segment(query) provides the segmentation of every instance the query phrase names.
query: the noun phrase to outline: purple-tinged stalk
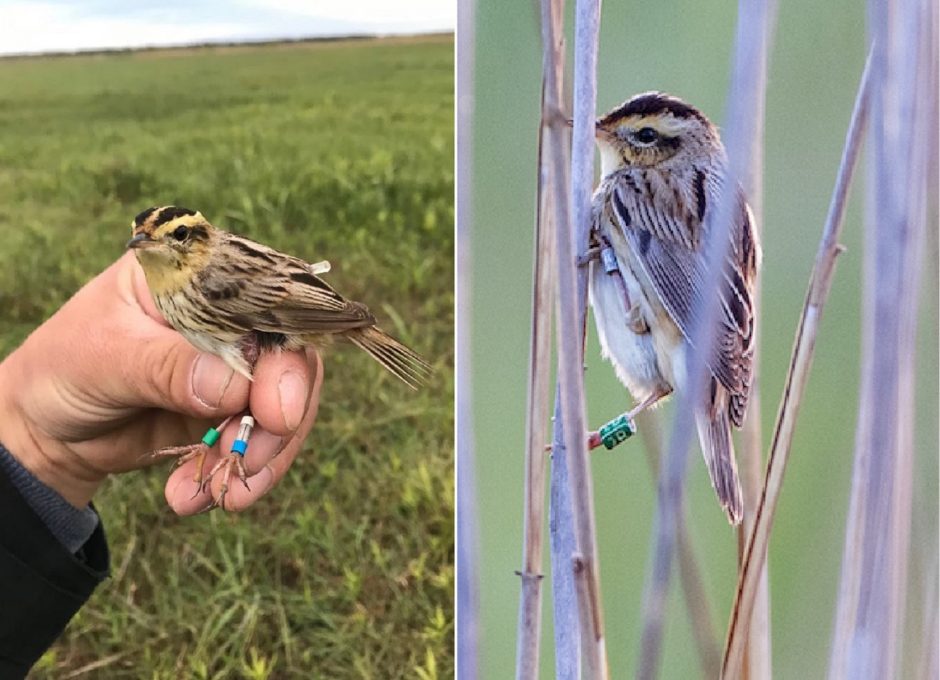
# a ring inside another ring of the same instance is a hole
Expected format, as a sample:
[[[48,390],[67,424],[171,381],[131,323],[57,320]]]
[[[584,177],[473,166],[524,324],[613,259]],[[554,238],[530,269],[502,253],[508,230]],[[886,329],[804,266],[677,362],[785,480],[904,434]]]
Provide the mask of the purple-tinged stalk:
[[[688,511],[687,503],[682,502],[677,520],[677,558],[680,584],[699,659],[701,678],[717,678],[721,661],[721,650],[713,622],[712,611],[687,521]],[[637,415],[637,429],[645,448],[652,479],[658,479],[660,463],[664,455],[664,439],[662,421],[659,411],[647,410]]]
[[[762,275],[759,267],[754,284],[753,302],[756,313],[753,321],[754,345],[752,384],[748,411],[741,431],[741,479],[744,504],[743,522],[736,528],[739,569],[743,559],[748,535],[753,528],[762,485],[764,465],[762,434],[761,373],[760,369],[762,328]],[[754,227],[758,242],[763,242],[764,213],[763,185],[764,136],[767,78],[767,64],[773,37],[769,22],[753,27],[739,22],[737,31],[755,31],[764,44],[760,52],[764,61],[758,70],[758,113],[755,119],[755,130],[749,169],[741,181],[754,219]],[[772,676],[772,652],[768,569],[766,563],[762,570],[748,632],[748,642],[741,676],[741,680],[770,680]],[[776,15],[776,0],[771,0],[768,18]]]
[[[679,395],[673,431],[660,476],[654,525],[652,558],[644,596],[643,617],[644,624],[637,677],[643,679],[657,677],[661,653],[666,600],[676,539],[677,520],[682,500],[687,455],[694,428],[694,406],[702,402],[707,376],[706,357],[711,355],[716,336],[719,295],[706,293],[701,297],[705,302],[693,331],[688,363],[689,389]],[[729,235],[737,198],[735,188],[749,167],[763,94],[761,86],[765,80],[761,71],[766,65],[767,40],[763,39],[763,31],[742,30],[737,31],[731,86],[728,99],[724,139],[728,154],[728,167],[706,250],[707,264],[705,291],[717,291],[730,242]],[[739,26],[772,26],[772,3],[768,0],[742,1],[739,8]]]
[[[798,413],[809,377],[821,315],[830,292],[837,256],[843,250],[839,242],[848,194],[868,113],[867,99],[869,70],[866,65],[859,88],[831,201],[799,323],[787,377],[772,438],[764,484],[753,528],[750,534],[739,574],[723,660],[722,678],[739,678],[747,641],[751,615],[766,560],[770,534],[789,456]]]
[[[596,93],[596,65],[600,10],[599,0],[577,0],[576,11],[574,125],[571,156],[571,196],[568,192],[569,167],[565,147],[566,131],[562,111],[563,37],[562,26],[563,2],[542,1],[544,60],[543,64],[545,137],[550,149],[553,212],[555,216],[558,277],[556,281],[558,356],[558,385],[554,426],[551,504],[552,569],[556,639],[556,678],[579,678],[582,674],[588,678],[606,678],[608,673],[602,615],[591,480],[586,448],[586,421],[583,379],[583,358],[587,289],[586,271],[576,269],[576,256],[587,249],[594,156],[593,142]]]
[[[873,45],[871,64],[871,120],[866,198],[864,283],[860,395],[851,493],[829,669],[829,679],[901,677],[901,643],[907,590],[914,440],[916,333],[925,231],[928,184],[936,149],[927,146],[937,125],[933,101],[937,97],[934,42],[929,38],[936,21],[931,2],[917,0],[869,1],[869,29]]]
[[[478,630],[479,626],[479,600],[477,499],[474,469],[474,446],[471,403],[470,316],[471,228],[472,146],[474,12],[476,0],[461,0],[458,6],[457,67],[458,94],[456,104],[459,123],[457,127],[457,189],[456,194],[457,254],[456,285],[458,317],[456,331],[457,369],[456,402],[456,503],[457,512],[456,599],[457,632],[456,637],[456,675],[458,680],[476,680],[479,676]]]
[[[551,369],[551,340],[555,263],[555,233],[548,178],[551,172],[546,131],[543,124],[539,130],[537,209],[535,231],[532,318],[527,403],[523,532],[523,565],[520,573],[521,585],[517,639],[516,680],[536,680],[539,676],[542,604],[543,517],[545,497],[546,436],[545,425],[548,419]],[[543,84],[543,109],[545,104]]]

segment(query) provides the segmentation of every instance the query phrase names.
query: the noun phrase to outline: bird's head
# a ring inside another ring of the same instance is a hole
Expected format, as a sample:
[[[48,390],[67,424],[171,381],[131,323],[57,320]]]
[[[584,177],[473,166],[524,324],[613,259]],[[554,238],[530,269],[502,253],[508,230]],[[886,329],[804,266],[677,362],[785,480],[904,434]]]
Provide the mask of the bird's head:
[[[132,224],[132,237],[127,244],[127,248],[134,250],[138,260],[148,276],[165,269],[178,271],[199,267],[208,257],[211,239],[214,229],[199,212],[175,206],[149,208],[137,215]]]
[[[623,167],[655,167],[665,163],[678,164],[710,161],[713,154],[723,154],[717,130],[700,111],[679,99],[660,92],[648,92],[634,96],[596,121],[595,135],[601,158],[603,176]]]

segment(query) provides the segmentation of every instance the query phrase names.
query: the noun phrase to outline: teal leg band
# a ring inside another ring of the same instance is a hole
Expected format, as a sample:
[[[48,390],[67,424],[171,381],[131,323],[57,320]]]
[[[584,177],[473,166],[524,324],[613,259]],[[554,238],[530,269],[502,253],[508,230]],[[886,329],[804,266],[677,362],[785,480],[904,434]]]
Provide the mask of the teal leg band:
[[[598,432],[600,438],[605,447],[609,450],[621,443],[625,441],[635,433],[633,426],[625,415],[621,415],[602,426]]]
[[[215,445],[220,437],[220,432],[214,428],[210,427],[202,439],[202,442],[210,448]]]

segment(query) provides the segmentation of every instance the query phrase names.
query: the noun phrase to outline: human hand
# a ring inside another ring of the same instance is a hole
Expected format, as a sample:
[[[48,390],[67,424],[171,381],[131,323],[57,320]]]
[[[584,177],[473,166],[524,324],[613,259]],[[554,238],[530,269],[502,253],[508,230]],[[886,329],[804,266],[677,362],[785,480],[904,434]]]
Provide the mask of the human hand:
[[[250,490],[235,480],[225,497],[225,510],[243,510],[265,494],[282,478],[297,455],[316,418],[323,368],[316,351],[268,353],[258,359],[251,383],[231,370],[218,357],[200,352],[167,325],[155,307],[136,259],[129,252],[82,288],[0,365],[0,441],[28,470],[78,508],[86,506],[107,475],[145,467],[156,461],[147,452],[167,446],[197,443],[208,427],[249,408],[257,423],[244,461]],[[194,514],[208,508],[220,494],[221,479],[214,478],[208,489],[198,489],[194,481],[195,459],[178,467],[168,478],[164,492],[169,506],[180,515]],[[205,461],[206,472],[219,460],[219,447],[228,452],[240,422],[234,417]]]

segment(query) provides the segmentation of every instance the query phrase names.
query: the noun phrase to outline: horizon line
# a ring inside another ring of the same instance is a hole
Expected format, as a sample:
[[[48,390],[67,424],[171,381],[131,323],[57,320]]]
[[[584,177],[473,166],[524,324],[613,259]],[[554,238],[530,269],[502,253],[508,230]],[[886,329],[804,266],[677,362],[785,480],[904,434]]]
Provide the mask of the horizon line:
[[[292,43],[327,42],[378,40],[394,38],[433,37],[455,36],[455,29],[440,29],[438,30],[399,32],[360,32],[344,34],[332,34],[315,36],[230,39],[211,39],[192,42],[185,42],[169,44],[119,47],[84,48],[27,52],[0,53],[0,59],[26,59],[30,58],[87,56],[185,49],[194,49],[219,47],[257,46]]]

